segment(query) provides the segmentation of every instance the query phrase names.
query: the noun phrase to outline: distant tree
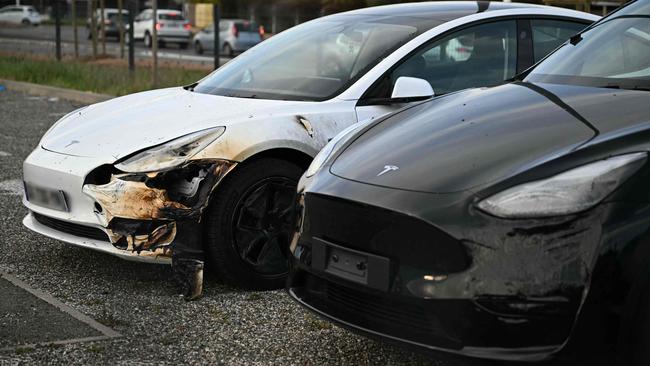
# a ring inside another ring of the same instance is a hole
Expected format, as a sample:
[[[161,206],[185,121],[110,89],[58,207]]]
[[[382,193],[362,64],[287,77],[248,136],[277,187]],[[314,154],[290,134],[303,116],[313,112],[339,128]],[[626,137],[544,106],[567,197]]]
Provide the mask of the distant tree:
[[[322,14],[330,14],[345,11],[361,8],[367,6],[367,0],[321,0]]]

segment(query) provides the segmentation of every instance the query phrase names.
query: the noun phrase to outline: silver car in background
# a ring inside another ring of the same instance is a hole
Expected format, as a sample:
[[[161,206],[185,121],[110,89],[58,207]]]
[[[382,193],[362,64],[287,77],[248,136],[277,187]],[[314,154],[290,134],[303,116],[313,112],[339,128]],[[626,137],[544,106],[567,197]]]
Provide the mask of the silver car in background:
[[[176,10],[160,9],[157,12],[157,22],[156,20],[157,39],[160,47],[164,47],[166,43],[177,43],[180,48],[186,48],[191,39],[191,25],[183,16],[181,12]],[[146,9],[134,18],[134,38],[138,40],[142,39],[146,47],[151,47],[153,43],[153,9]]]
[[[264,36],[264,30],[257,23],[239,19],[222,19],[219,24],[220,31],[219,36],[221,54],[232,56],[245,51],[261,42]],[[194,36],[193,44],[196,53],[201,54],[207,51],[214,52],[214,25],[210,24]]]
[[[19,5],[13,6],[10,5],[0,8],[0,23],[11,23],[27,25],[31,25],[38,26],[41,22],[41,16],[36,9],[32,6]]]

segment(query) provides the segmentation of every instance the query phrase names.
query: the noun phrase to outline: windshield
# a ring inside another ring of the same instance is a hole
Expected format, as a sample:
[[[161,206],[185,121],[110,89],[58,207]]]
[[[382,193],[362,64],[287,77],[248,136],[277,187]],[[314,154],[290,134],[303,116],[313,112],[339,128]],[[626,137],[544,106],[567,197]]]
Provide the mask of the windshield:
[[[166,20],[179,21],[183,21],[184,19],[182,15],[181,14],[173,13],[164,13],[162,14],[158,14],[159,21],[160,20]]]
[[[277,35],[239,56],[204,79],[194,88],[195,92],[227,96],[266,99],[319,101],[332,98],[356,80],[385,56],[418,34],[417,26],[390,23],[388,17],[379,19],[366,16],[340,16],[327,18],[306,23]]]
[[[259,32],[259,27],[256,23],[246,22],[239,22],[234,24],[236,28],[238,32]]]
[[[643,89],[650,88],[650,20],[646,17],[636,17],[632,15],[613,17],[579,36],[574,37],[533,70],[525,81],[561,84],[586,85],[585,86]]]

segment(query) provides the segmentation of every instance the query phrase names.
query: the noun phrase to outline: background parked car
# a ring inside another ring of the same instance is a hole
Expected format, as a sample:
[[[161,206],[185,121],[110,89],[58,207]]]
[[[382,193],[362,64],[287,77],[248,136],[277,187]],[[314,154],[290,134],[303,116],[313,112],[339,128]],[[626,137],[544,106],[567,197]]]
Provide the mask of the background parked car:
[[[256,23],[245,20],[235,19],[222,19],[220,22],[220,32],[219,36],[221,53],[228,56],[233,56],[234,54],[243,52],[261,42],[264,36],[264,29]],[[214,25],[211,24],[195,35],[193,43],[196,53],[201,54],[207,51],[213,51],[214,47]]]
[[[0,9],[0,22],[12,23],[16,24],[31,25],[38,26],[41,22],[41,16],[36,9],[32,6],[6,6]]]
[[[104,29],[106,37],[114,37],[119,39],[119,9],[111,8],[106,8],[104,11]],[[101,9],[97,9],[95,13],[95,19],[98,37],[101,37]],[[129,11],[124,9],[122,11],[122,29],[125,30],[129,22]],[[86,26],[88,33],[87,37],[89,40],[92,36],[91,29],[91,19],[89,18],[86,22]]]
[[[182,48],[186,48],[191,40],[191,26],[188,21],[184,18],[181,12],[176,10],[159,9],[157,12],[157,20],[156,24],[158,41],[161,48],[167,43],[176,43]],[[134,38],[138,40],[142,39],[147,47],[152,47],[153,23],[153,13],[152,9],[146,9],[137,16],[134,20]]]

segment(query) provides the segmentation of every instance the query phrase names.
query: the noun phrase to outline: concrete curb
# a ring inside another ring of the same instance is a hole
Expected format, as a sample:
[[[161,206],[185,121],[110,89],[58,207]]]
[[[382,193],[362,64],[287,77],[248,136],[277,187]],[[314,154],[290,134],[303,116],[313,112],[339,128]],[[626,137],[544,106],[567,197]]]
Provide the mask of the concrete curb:
[[[56,97],[73,101],[86,104],[92,104],[108,100],[114,98],[114,96],[89,92],[86,92],[69,89],[30,83],[1,79],[0,80],[0,84],[4,85],[8,90],[24,92],[34,95],[49,97]]]

